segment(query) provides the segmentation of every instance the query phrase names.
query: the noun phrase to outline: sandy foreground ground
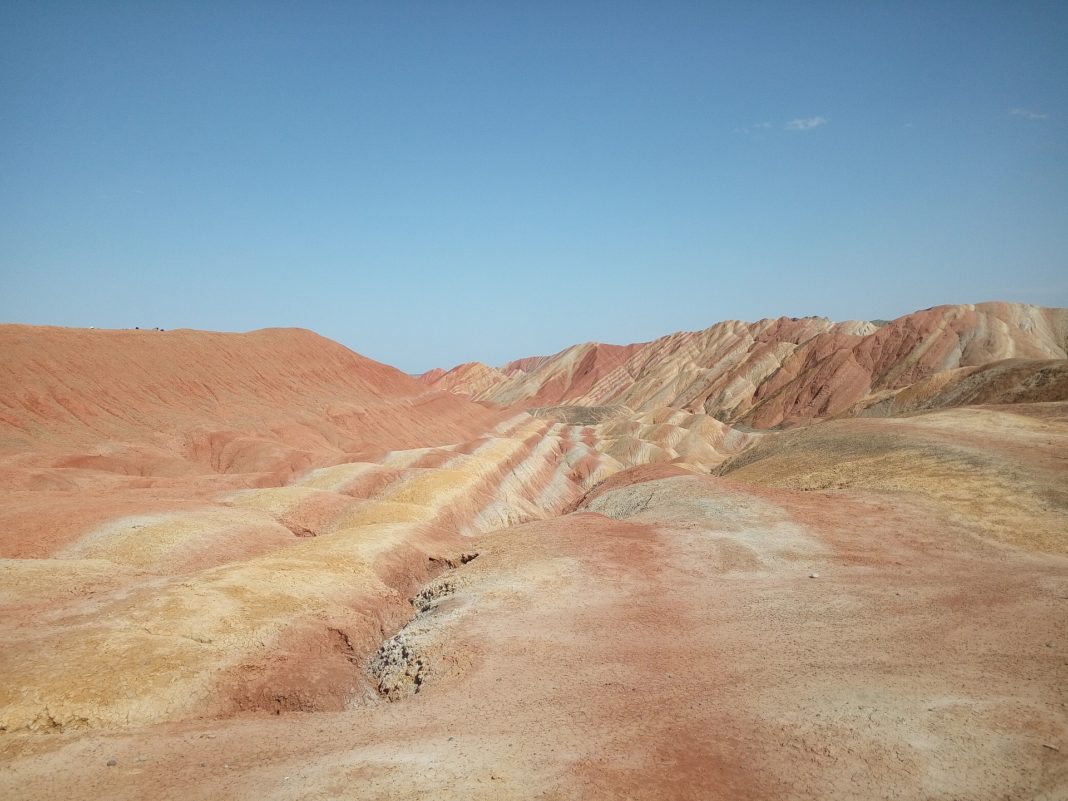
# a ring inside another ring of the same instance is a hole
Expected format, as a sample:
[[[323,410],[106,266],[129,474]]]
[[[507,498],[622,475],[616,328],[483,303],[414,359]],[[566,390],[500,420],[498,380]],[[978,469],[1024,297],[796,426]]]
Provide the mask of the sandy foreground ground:
[[[308,332],[92,332],[0,325],[0,702],[0,799],[708,799],[1064,801],[1068,798],[1068,403],[1061,392],[1065,363],[1019,363],[934,378],[894,395],[868,395],[850,414],[781,431],[736,430],[710,414],[671,407],[545,407],[527,415],[433,389]],[[1036,325],[982,343],[1014,343]]]
[[[664,466],[619,477],[570,515],[487,534],[470,543],[479,556],[432,581],[423,611],[401,632],[407,656],[391,676],[371,675],[343,712],[264,714],[109,732],[10,735],[0,738],[0,796],[15,799],[669,798],[674,799],[1064,799],[1068,793],[1068,559],[1034,553],[977,536],[934,503],[878,491],[797,492],[684,473]],[[391,702],[377,690],[378,681],[395,691]]]

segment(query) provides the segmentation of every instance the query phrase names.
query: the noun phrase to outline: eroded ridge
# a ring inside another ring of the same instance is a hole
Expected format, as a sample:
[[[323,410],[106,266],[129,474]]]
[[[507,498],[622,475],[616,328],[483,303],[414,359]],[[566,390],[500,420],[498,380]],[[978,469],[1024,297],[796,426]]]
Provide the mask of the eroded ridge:
[[[920,337],[897,325],[903,363],[883,366],[896,385],[865,396],[836,419],[789,430],[742,431],[706,412],[645,403],[562,407],[548,397],[532,414],[472,403],[338,352],[315,365],[315,340],[302,336],[286,367],[273,373],[267,354],[284,332],[248,344],[223,338],[241,381],[220,388],[217,365],[198,374],[204,386],[176,387],[154,339],[131,360],[153,380],[89,404],[76,359],[55,373],[34,363],[26,379],[53,376],[45,394],[22,393],[0,422],[18,431],[0,442],[4,558],[0,559],[0,795],[19,799],[184,797],[193,799],[396,798],[799,798],[1058,798],[1068,793],[1068,676],[1063,627],[1068,545],[1068,404],[1055,398],[1065,371],[1058,360],[929,371],[974,353],[968,326],[985,317],[966,309]],[[836,407],[798,389],[849,366],[838,339],[765,361],[780,391],[759,390],[771,411],[796,397]],[[1028,341],[1062,342],[1055,315],[997,312],[979,349],[1023,349]],[[230,405],[205,430],[169,435],[221,399]],[[688,393],[708,377],[699,366],[662,391]],[[608,375],[569,374],[589,394]],[[158,417],[153,431],[134,434],[122,426]],[[699,336],[674,342],[699,357]],[[542,360],[523,360],[516,371],[537,372]],[[130,409],[140,393],[161,400]]]

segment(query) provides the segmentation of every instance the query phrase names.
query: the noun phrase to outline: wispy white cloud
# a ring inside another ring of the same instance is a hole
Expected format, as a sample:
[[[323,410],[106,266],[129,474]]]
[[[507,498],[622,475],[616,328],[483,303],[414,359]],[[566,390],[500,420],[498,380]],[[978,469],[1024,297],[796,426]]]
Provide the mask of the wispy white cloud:
[[[1009,111],[1010,115],[1018,116],[1032,120],[1043,120],[1049,118],[1046,113],[1037,112],[1029,109],[1019,108],[1014,108]]]
[[[820,116],[805,118],[798,118],[788,121],[783,124],[783,129],[793,131],[805,131],[825,125],[830,121],[827,118]],[[735,133],[742,134],[749,134],[772,130],[776,128],[776,124],[769,121],[763,121],[746,126],[733,129]]]
[[[807,118],[798,118],[788,121],[785,125],[785,130],[798,131],[803,131],[810,130],[828,123],[827,119],[821,116],[816,116]]]
[[[739,127],[734,129],[735,133],[747,134],[753,131],[765,130],[773,128],[775,126],[770,122],[760,122],[744,127]]]

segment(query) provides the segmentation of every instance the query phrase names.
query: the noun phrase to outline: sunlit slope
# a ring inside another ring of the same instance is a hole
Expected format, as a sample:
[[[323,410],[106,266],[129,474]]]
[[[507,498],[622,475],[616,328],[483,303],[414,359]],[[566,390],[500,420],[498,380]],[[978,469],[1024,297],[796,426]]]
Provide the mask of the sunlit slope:
[[[824,318],[777,318],[752,323],[722,322],[702,331],[676,333],[648,343],[622,348],[591,343],[573,346],[553,356],[517,361],[499,370],[475,364],[463,365],[448,373],[427,375],[430,385],[504,404],[624,405],[638,412],[667,407],[708,414],[724,421],[762,428],[839,415],[873,394],[895,391],[944,371],[978,366],[1005,359],[1044,360],[1068,358],[1068,310],[996,302],[973,305],[940,306],[911,314],[881,325],[865,322],[834,323]]]
[[[241,710],[341,709],[363,690],[353,665],[411,611],[406,599],[420,582],[467,554],[469,536],[560,514],[600,481],[630,465],[668,461],[689,470],[708,470],[751,440],[709,417],[666,409],[589,424],[492,409],[426,386],[305,331],[271,331],[232,336],[199,332],[86,332],[8,327],[11,358],[5,364],[5,427],[0,604],[0,729],[11,731],[114,726],[210,716]]]
[[[938,506],[954,519],[965,520],[982,535],[1025,548],[1067,554],[1068,545],[1068,402],[1044,404],[963,408],[892,418],[836,420],[786,432],[769,434],[719,468],[717,473],[737,480],[784,488],[814,491],[852,489],[882,492],[900,499],[915,497]]]
[[[111,331],[0,325],[0,471],[10,465],[24,474],[7,480],[60,488],[86,470],[129,476],[166,478],[200,472],[284,474],[303,469],[329,455],[454,441],[493,424],[494,416],[481,407],[434,392],[396,369],[366,358],[312,332],[296,329],[267,329],[242,335],[197,331]]]
[[[243,710],[343,710],[359,705],[366,688],[360,666],[388,633],[412,615],[408,599],[426,579],[474,554],[472,537],[558,516],[585,500],[587,509],[612,516],[637,514],[657,498],[626,492],[616,512],[593,501],[596,494],[623,489],[634,466],[641,481],[688,477],[716,469],[738,482],[808,491],[863,492],[903,507],[917,504],[963,531],[1031,550],[1064,553],[1068,503],[1062,485],[1068,470],[1064,403],[947,410],[910,417],[836,420],[789,432],[744,432],[700,410],[623,404],[543,405],[527,412],[493,408],[435,389],[303,331],[228,335],[161,332],[40,332],[42,347],[61,368],[32,357],[31,330],[18,327],[6,376],[5,420],[0,619],[0,729],[8,731],[109,727],[219,716]],[[936,386],[930,375],[893,394],[895,400],[1008,398],[1004,386],[1059,392],[1059,361],[1014,360],[997,367],[964,369]],[[780,530],[754,527],[744,549],[725,544],[725,565],[773,564]],[[710,510],[702,503],[672,507],[669,523],[687,531]],[[537,370],[543,362],[530,361],[511,368]]]

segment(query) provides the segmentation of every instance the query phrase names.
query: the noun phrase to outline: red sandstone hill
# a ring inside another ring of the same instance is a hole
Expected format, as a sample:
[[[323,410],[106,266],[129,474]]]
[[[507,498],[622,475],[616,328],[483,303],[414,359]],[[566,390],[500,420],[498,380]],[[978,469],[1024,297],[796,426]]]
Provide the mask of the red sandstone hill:
[[[96,330],[0,325],[0,527],[0,555],[43,554],[96,521],[197,501],[226,489],[278,485],[311,468],[374,457],[390,450],[462,441],[490,429],[507,414],[428,387],[398,370],[356,354],[337,343],[302,329],[268,329],[241,334],[180,330]]]
[[[218,471],[276,469],[269,459],[240,464],[236,453],[221,454],[239,440],[269,442],[290,450],[354,452],[454,440],[471,429],[468,419],[476,418],[475,429],[495,416],[480,406],[432,390],[396,369],[374,361],[307,330],[266,329],[244,334],[192,331],[89,330],[9,325],[0,327],[0,459],[20,453],[85,448],[105,440],[156,447],[182,458],[209,463]]]
[[[974,305],[940,306],[907,315],[883,325],[854,321],[839,323],[816,317],[767,319],[752,323],[725,321],[702,331],[675,333],[647,343],[623,347],[588,343],[573,346],[552,356],[518,360],[499,370],[474,362],[444,372],[424,376],[429,385],[506,405],[539,406],[557,404],[592,406],[623,405],[637,411],[668,407],[709,414],[727,422],[763,428],[840,415],[874,395],[883,400],[906,387],[946,371],[989,364],[1001,360],[1063,360],[1068,358],[1068,310],[994,302]]]

